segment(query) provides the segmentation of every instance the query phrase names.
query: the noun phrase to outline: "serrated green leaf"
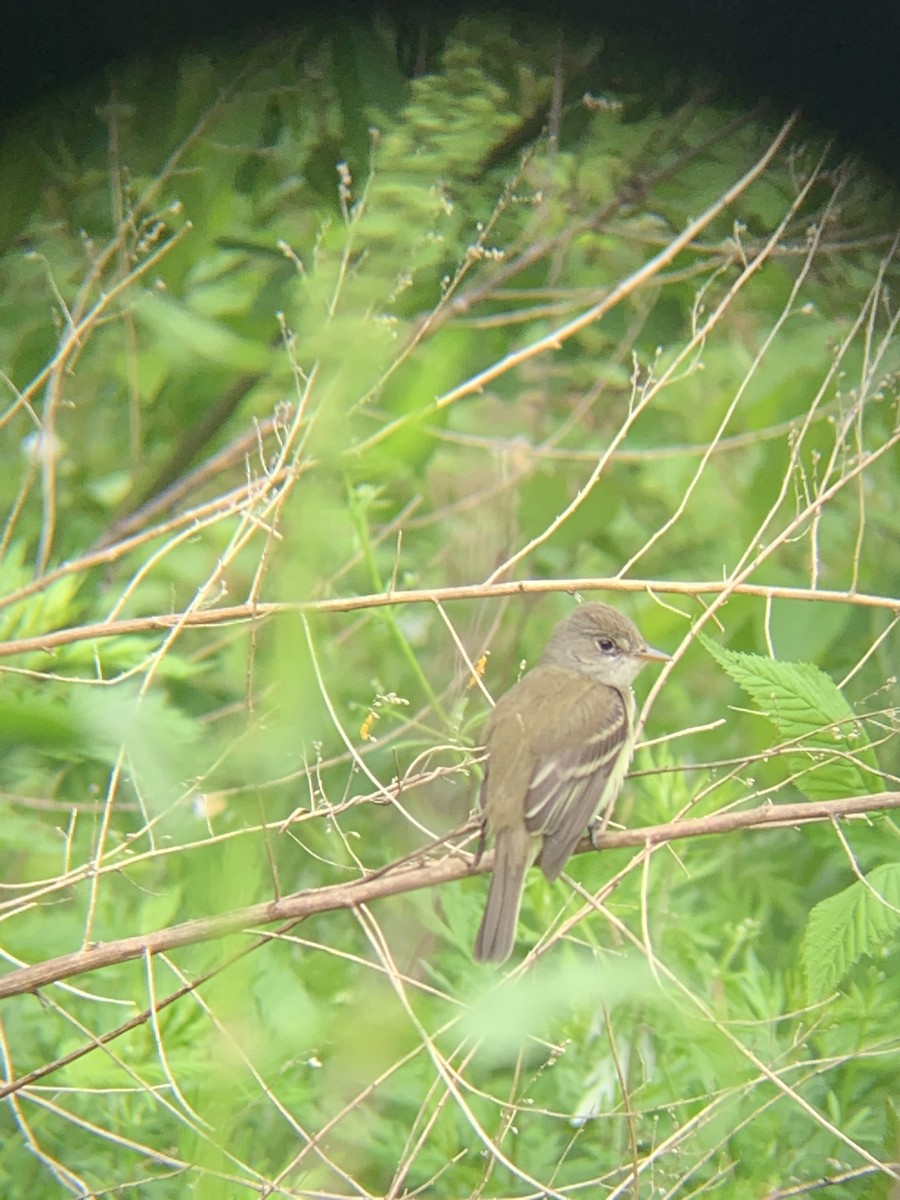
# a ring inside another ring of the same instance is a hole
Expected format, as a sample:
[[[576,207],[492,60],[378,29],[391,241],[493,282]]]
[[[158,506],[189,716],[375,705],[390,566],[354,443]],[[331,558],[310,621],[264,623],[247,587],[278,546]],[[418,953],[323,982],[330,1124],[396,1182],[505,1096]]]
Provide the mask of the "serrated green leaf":
[[[182,790],[182,781],[197,766],[191,757],[192,749],[200,742],[201,729],[195,720],[174,705],[163,692],[155,691],[142,696],[129,682],[106,689],[90,689],[76,693],[71,702],[72,711],[79,721],[86,744],[94,757],[111,762],[116,760],[123,747],[127,752],[130,773],[136,781],[147,804],[152,808],[168,802]]]
[[[814,1003],[826,998],[842,978],[863,955],[875,955],[900,929],[900,863],[888,863],[873,869],[868,876],[816,905],[810,914],[801,948],[801,953],[810,1001]]]
[[[700,639],[710,654],[755,702],[785,740],[799,742],[797,751],[787,756],[796,787],[809,799],[828,800],[869,793],[878,786],[877,761],[861,722],[833,681],[814,664],[784,662],[757,655],[722,648],[701,634]]]
[[[75,600],[83,579],[74,574],[63,577],[18,601],[9,602],[10,595],[34,582],[33,567],[27,564],[27,546],[22,540],[11,545],[0,562],[0,595],[3,599],[3,606],[0,610],[0,640],[7,641],[34,636],[59,625],[74,621],[77,610]]]

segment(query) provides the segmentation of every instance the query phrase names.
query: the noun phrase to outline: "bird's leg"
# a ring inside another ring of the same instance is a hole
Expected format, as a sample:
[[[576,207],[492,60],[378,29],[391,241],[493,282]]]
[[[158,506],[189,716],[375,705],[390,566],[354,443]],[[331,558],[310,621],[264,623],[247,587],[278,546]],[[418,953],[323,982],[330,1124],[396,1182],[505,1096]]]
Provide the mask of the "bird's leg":
[[[595,849],[600,849],[598,842],[606,831],[610,822],[612,814],[612,805],[607,805],[607,807],[595,816],[589,824],[588,829],[589,836],[592,844]]]

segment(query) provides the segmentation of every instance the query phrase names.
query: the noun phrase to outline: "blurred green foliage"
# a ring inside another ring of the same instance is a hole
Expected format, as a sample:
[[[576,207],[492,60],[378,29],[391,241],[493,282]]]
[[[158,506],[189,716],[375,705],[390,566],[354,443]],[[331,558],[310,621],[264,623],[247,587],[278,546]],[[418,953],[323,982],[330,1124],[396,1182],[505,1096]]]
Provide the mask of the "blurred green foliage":
[[[803,132],[671,262],[621,287],[760,158],[777,129],[616,44],[578,45],[541,28],[470,19],[442,32],[376,23],[314,28],[247,50],[134,63],[7,131],[0,153],[0,368],[4,384],[0,636],[5,644],[86,625],[266,601],[347,601],[346,611],[177,628],[148,621],[115,634],[3,650],[2,947],[9,968],[300,890],[354,880],[464,823],[478,791],[474,749],[487,708],[470,666],[490,648],[484,683],[498,695],[535,656],[569,596],[352,608],[361,595],[482,582],[527,547],[507,578],[646,580],[638,595],[613,594],[656,646],[683,651],[653,706],[618,818],[633,827],[767,799],[795,801],[825,786],[807,767],[828,722],[854,719],[865,764],[839,775],[872,789],[897,787],[896,640],[888,607],[854,602],[853,595],[898,596],[897,340],[888,289],[897,285],[892,197]],[[894,923],[857,891],[823,930],[823,905],[896,859],[896,824],[878,815],[870,823],[751,833],[674,843],[637,869],[626,851],[576,858],[562,883],[530,882],[521,918],[521,949],[554,932],[621,870],[619,883],[520,974],[499,980],[468,955],[485,889],[483,878],[313,918],[247,952],[246,935],[208,941],[6,1001],[0,1013],[5,1076],[18,1077],[79,1049],[207,971],[213,977],[146,1022],[50,1073],[0,1115],[0,1188],[5,1196],[359,1195],[501,1196],[589,1188],[593,1195],[760,1194],[832,1174],[834,1198],[888,1194],[871,1160],[896,1161],[897,981]],[[692,636],[713,596],[666,595],[666,586],[740,578],[802,593],[773,599],[737,594],[718,610],[711,657]],[[750,712],[733,680],[762,663],[797,707],[789,730],[755,684]],[[623,287],[604,316],[535,353],[533,346]],[[509,355],[520,356],[482,386],[451,392]],[[768,750],[808,733],[799,761]],[[846,603],[817,601],[814,589],[847,592]]]

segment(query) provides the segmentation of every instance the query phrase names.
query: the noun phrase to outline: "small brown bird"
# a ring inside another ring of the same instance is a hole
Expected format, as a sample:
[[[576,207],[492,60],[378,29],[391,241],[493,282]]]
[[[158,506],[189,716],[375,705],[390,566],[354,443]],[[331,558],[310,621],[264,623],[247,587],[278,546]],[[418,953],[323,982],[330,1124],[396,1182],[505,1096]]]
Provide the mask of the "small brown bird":
[[[668,661],[670,656],[649,647],[629,618],[602,603],[585,603],[574,610],[554,630],[536,666],[498,700],[486,729],[487,763],[480,796],[485,825],[495,838],[495,861],[487,903],[474,947],[475,960],[504,962],[512,950],[526,873],[536,860],[549,881],[558,877],[588,824],[614,801],[626,776],[633,753],[635,705],[631,684],[646,661]]]

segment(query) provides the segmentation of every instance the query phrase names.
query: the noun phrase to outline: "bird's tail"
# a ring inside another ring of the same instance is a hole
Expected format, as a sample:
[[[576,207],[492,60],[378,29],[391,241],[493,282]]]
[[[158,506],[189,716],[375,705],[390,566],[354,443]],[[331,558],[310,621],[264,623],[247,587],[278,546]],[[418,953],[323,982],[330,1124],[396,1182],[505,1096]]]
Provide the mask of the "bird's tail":
[[[487,902],[474,946],[474,958],[478,961],[505,962],[513,948],[526,873],[533,860],[537,847],[536,841],[522,825],[520,829],[501,828],[496,834],[494,867]]]

